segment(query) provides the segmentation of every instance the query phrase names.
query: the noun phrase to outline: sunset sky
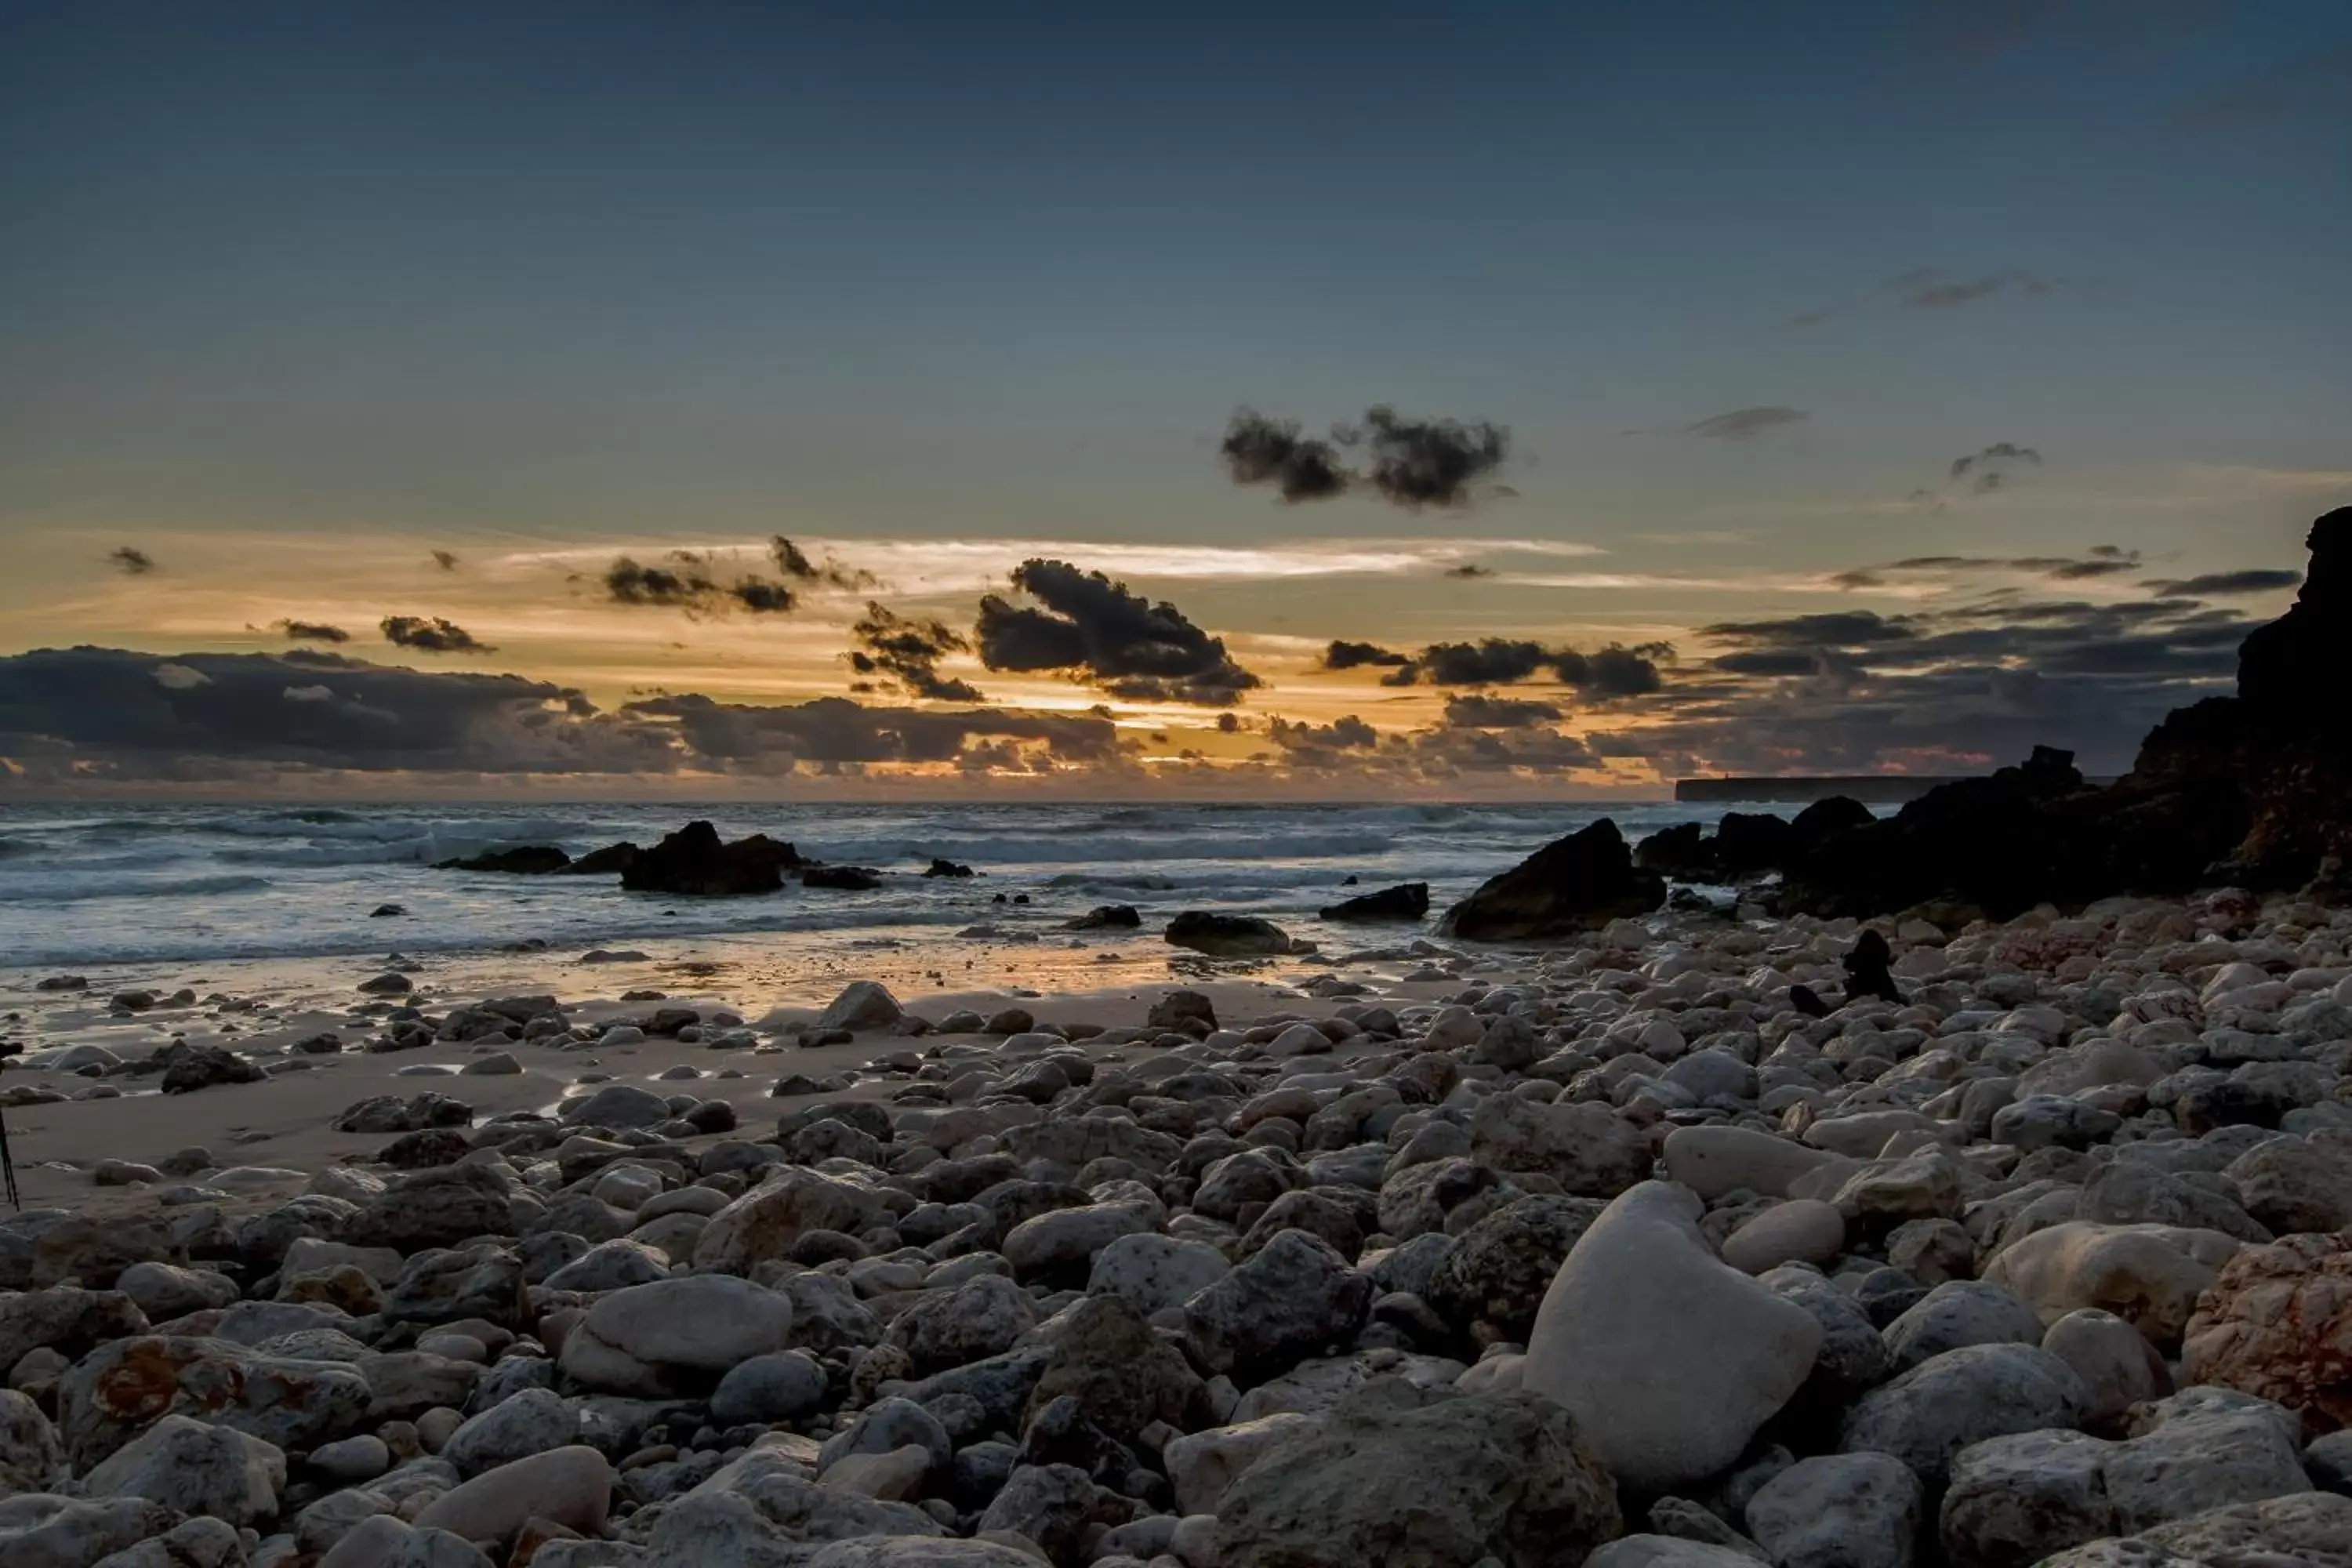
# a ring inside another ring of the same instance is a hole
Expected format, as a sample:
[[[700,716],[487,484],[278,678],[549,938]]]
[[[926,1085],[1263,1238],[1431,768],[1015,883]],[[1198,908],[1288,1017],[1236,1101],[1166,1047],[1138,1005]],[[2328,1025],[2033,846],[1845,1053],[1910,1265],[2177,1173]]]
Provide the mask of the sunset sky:
[[[26,4],[0,21],[0,789],[745,790],[1469,796],[1652,794],[1693,772],[1969,771],[2051,742],[2116,772],[2156,716],[2231,679],[2238,637],[2292,597],[2307,521],[2352,499],[2352,6],[2332,0],[1681,0],[1635,5],[356,4]]]

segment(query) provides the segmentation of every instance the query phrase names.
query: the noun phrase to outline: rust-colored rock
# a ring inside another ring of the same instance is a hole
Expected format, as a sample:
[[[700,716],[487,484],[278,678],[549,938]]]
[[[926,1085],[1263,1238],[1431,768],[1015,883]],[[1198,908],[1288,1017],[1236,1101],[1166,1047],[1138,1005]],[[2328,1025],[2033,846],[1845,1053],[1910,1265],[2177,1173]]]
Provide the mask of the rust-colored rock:
[[[2297,1234],[2269,1246],[2245,1248],[2228,1263],[2200,1298],[2184,1341],[2183,1363],[2187,1383],[2223,1384],[2277,1403],[2300,1414],[2307,1436],[2320,1436],[2352,1424],[2352,1230],[2330,1235]]]

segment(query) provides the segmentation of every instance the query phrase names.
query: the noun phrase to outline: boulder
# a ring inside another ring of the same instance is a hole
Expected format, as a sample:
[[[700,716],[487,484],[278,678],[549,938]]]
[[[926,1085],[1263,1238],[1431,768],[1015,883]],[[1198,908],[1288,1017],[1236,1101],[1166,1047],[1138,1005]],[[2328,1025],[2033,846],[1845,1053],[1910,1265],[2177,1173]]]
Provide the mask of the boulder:
[[[863,1032],[887,1028],[903,1017],[903,1008],[887,987],[877,981],[863,980],[851,983],[829,1004],[818,1020],[820,1028]]]
[[[436,1247],[449,1247],[479,1237],[512,1233],[512,1198],[507,1184],[495,1172],[479,1165],[462,1163],[409,1173],[391,1183],[381,1194],[370,1199],[346,1226],[340,1239],[358,1247],[394,1248],[404,1254]]]
[[[1938,1284],[1886,1326],[1885,1333],[1894,1373],[1901,1373],[1942,1352],[1969,1345],[2004,1343],[2042,1344],[2045,1328],[2037,1311],[2008,1291],[1987,1282],[1962,1280]]]
[[[1328,1344],[1350,1339],[1363,1323],[1374,1289],[1369,1277],[1355,1271],[1328,1243],[1302,1230],[1286,1230],[1274,1237],[1253,1258],[1189,1300],[1183,1307],[1186,1338],[1198,1363],[1216,1373],[1259,1373],[1279,1371]]]
[[[1205,1388],[1181,1352],[1154,1331],[1132,1305],[1115,1294],[1087,1296],[1041,1327],[1038,1335],[1051,1349],[1029,1405],[1033,1415],[1059,1397],[1076,1397],[1085,1418],[1113,1436],[1129,1437],[1160,1422],[1181,1430],[1196,1424],[1206,1405]]]
[[[1229,1273],[1233,1265],[1222,1251],[1205,1242],[1190,1241],[1149,1231],[1118,1237],[1096,1254],[1087,1286],[1088,1294],[1118,1296],[1145,1316],[1179,1305]]]
[[[793,1323],[793,1306],[788,1297],[730,1274],[702,1274],[670,1278],[607,1293],[598,1298],[566,1338],[558,1361],[565,1373],[585,1386],[610,1393],[656,1398],[694,1386],[709,1386],[740,1361],[786,1349]]]
[[[1696,1226],[1700,1205],[1685,1189],[1650,1181],[1617,1197],[1575,1244],[1545,1296],[1528,1339],[1523,1386],[1565,1405],[1610,1474],[1647,1493],[1664,1491],[1708,1477],[1735,1460],[1756,1432],[1794,1395],[1811,1370],[1823,1331],[1811,1314],[1718,1260]]]
[[[1236,916],[1191,910],[1175,915],[1162,931],[1167,943],[1222,958],[1284,955],[1303,950],[1288,934],[1271,922],[1255,917]]]
[[[166,1095],[190,1092],[215,1085],[257,1082],[268,1077],[257,1064],[229,1050],[217,1047],[183,1041],[165,1049],[160,1056],[163,1067],[159,1089]]]
[[[1764,1483],[1747,1502],[1744,1514],[1748,1534],[1769,1555],[1774,1568],[1908,1568],[1923,1511],[1925,1496],[1919,1479],[1903,1463],[1885,1454],[1865,1452],[1819,1456],[1800,1460]]]
[[[2188,1321],[2182,1352],[2183,1376],[2190,1383],[2221,1384],[2274,1402],[2297,1415],[2308,1434],[2315,1436],[2352,1426],[2352,1231],[2330,1236],[2293,1234],[2270,1246],[2244,1248],[2221,1268]]]
[[[1375,892],[1354,896],[1320,910],[1318,919],[1336,922],[1402,921],[1414,922],[1425,918],[1430,906],[1429,889],[1425,881],[1396,885]]]
[[[1653,1164],[1651,1144],[1639,1130],[1603,1102],[1576,1100],[1544,1103],[1514,1094],[1492,1094],[1480,1101],[1470,1126],[1473,1157],[1498,1173],[1535,1173],[1557,1181],[1563,1191],[1580,1196],[1612,1198],[1647,1178]]]
[[[1765,1209],[1739,1226],[1724,1242],[1720,1254],[1727,1264],[1749,1275],[1760,1275],[1789,1262],[1827,1265],[1845,1247],[1846,1220],[1834,1205],[1816,1199],[1797,1199]]]
[[[1981,1270],[1984,1280],[2006,1289],[2037,1310],[2046,1323],[2081,1308],[2099,1307],[2128,1321],[2161,1350],[2178,1344],[2200,1296],[2242,1244],[2222,1233],[2151,1224],[2116,1225],[2073,1221],[2032,1233],[2000,1249]]]
[[[746,895],[777,891],[782,885],[782,870],[802,863],[793,846],[758,836],[730,844],[723,843],[711,823],[698,819],[665,837],[652,847],[636,851],[621,869],[621,885],[625,889],[698,897]]]
[[[1444,1252],[1420,1294],[1452,1327],[1467,1331],[1483,1322],[1495,1339],[1524,1344],[1553,1279],[1575,1246],[1607,1207],[1597,1199],[1538,1194],[1513,1201],[1465,1229]]]
[[[1550,843],[1511,869],[1487,880],[1447,912],[1441,924],[1443,933],[1474,941],[1508,942],[1561,939],[1598,929],[1612,919],[1648,913],[1665,901],[1665,879],[1654,872],[1635,868],[1632,853],[1613,820],[1604,817],[1579,832]]]
[[[597,1449],[583,1445],[561,1447],[509,1462],[469,1479],[428,1503],[413,1520],[417,1530],[445,1530],[467,1541],[503,1541],[513,1537],[532,1517],[542,1518],[590,1537],[599,1533],[609,1512],[614,1477],[612,1466]]]
[[[355,1430],[370,1412],[373,1397],[369,1381],[359,1370],[337,1363],[275,1357],[222,1339],[143,1335],[113,1342],[89,1353],[58,1381],[59,1431],[77,1467],[93,1463],[165,1415],[183,1415],[255,1436],[283,1449],[307,1449]]]
[[[0,1388],[0,1499],[21,1492],[44,1492],[66,1482],[68,1474],[63,1446],[52,1424],[31,1396],[15,1388]]]
[[[713,1215],[696,1240],[692,1263],[698,1271],[748,1275],[758,1263],[786,1258],[803,1236],[816,1230],[854,1235],[868,1226],[877,1210],[877,1201],[866,1188],[808,1169],[784,1166],[757,1187]]]
[[[165,1505],[181,1514],[205,1514],[241,1527],[275,1519],[287,1478],[286,1456],[276,1446],[225,1426],[211,1425],[179,1415],[168,1415],[91,1469],[82,1480],[84,1496],[114,1498],[138,1497]]]
[[[1667,1135],[1663,1151],[1667,1175],[1709,1201],[1743,1188],[1765,1196],[1787,1197],[1794,1181],[1820,1168],[1841,1163],[1842,1156],[1752,1128],[1720,1124],[1676,1128]]]
[[[1389,1382],[1371,1385],[1341,1404],[1323,1423],[1280,1439],[1238,1477],[1217,1501],[1216,1563],[1223,1568],[1463,1568],[1490,1559],[1507,1568],[1537,1568],[1580,1559],[1622,1529],[1613,1487],[1570,1413],[1530,1394],[1446,1397]]]
[[[2038,1568],[2352,1568],[2352,1498],[2314,1493],[2221,1508],[2126,1537],[2095,1542],[2041,1560]]]
[[[104,1558],[168,1531],[179,1521],[171,1508],[139,1496],[89,1501],[38,1492],[0,1499],[0,1561],[11,1568],[90,1568]]]
[[[2047,1428],[2074,1428],[2079,1425],[2089,1396],[2069,1365],[2037,1347],[2013,1344],[1968,1346],[1940,1353],[1864,1396],[1843,1414],[1838,1445],[1843,1452],[1874,1451],[1895,1456],[1932,1486],[1941,1486],[1953,1458],[1966,1447],[1991,1437]]]

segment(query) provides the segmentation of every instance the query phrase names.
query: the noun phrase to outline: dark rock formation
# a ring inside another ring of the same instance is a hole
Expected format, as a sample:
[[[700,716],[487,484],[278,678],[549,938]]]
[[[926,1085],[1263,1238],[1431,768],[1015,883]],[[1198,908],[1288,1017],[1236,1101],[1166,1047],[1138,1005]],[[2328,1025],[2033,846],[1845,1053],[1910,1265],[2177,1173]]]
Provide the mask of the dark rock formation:
[[[1875,930],[1866,929],[1860,933],[1852,950],[1841,959],[1846,977],[1846,994],[1849,1001],[1864,996],[1873,996],[1901,1005],[1905,999],[1891,973],[1892,949],[1884,936]]]
[[[730,844],[723,843],[710,822],[698,820],[669,835],[649,849],[638,851],[621,872],[624,889],[690,896],[730,896],[775,891],[782,886],[782,870],[800,862],[792,846],[758,835]]]
[[[190,1092],[217,1084],[233,1084],[259,1081],[267,1076],[259,1067],[237,1054],[217,1047],[184,1041],[169,1047],[162,1055],[161,1091],[166,1095]]]
[[[551,846],[523,846],[467,858],[453,858],[436,863],[436,868],[523,875],[538,875],[562,871],[571,865],[571,856],[560,847]]]
[[[623,841],[591,852],[575,859],[562,870],[567,874],[577,875],[625,874],[643,851],[634,842]]]
[[[1617,917],[1643,914],[1657,908],[1665,899],[1665,879],[1654,871],[1635,868],[1630,849],[1612,819],[1603,818],[1579,832],[1548,845],[1512,869],[1491,879],[1448,911],[1440,929],[1446,934],[1479,941],[1538,940],[1575,935],[1596,928]]]
[[[1333,921],[1418,921],[1426,917],[1430,904],[1428,886],[1425,882],[1412,882],[1348,899],[1338,904],[1322,908],[1318,918]]]
[[[1077,931],[1118,929],[1139,929],[1141,923],[1139,912],[1131,905],[1108,905],[1097,907],[1063,923],[1065,929]]]
[[[800,874],[803,888],[859,891],[877,889],[883,884],[880,873],[874,869],[851,866],[820,866],[804,868]]]
[[[2073,908],[2115,893],[2175,893],[2221,883],[2272,892],[2307,887],[2323,897],[2352,893],[2345,875],[2352,849],[2352,685],[2342,679],[2352,653],[2352,507],[2318,518],[2307,536],[2312,563],[2295,604],[2284,616],[2249,634],[2240,648],[2240,692],[2175,710],[2145,738],[2132,773],[2106,789],[2087,788],[2067,754],[2040,748],[2025,765],[1932,790],[1887,821],[1833,831],[1790,858],[1783,908],[1828,914],[1874,915],[1937,900],[2004,919],[2042,901]]]
[[[1300,951],[1299,945],[1279,928],[1265,920],[1202,911],[1183,911],[1172,919],[1163,932],[1165,942],[1214,957],[1239,957],[1277,955]]]
[[[933,858],[922,875],[928,878],[940,878],[961,879],[973,877],[976,873],[971,866],[940,858]]]

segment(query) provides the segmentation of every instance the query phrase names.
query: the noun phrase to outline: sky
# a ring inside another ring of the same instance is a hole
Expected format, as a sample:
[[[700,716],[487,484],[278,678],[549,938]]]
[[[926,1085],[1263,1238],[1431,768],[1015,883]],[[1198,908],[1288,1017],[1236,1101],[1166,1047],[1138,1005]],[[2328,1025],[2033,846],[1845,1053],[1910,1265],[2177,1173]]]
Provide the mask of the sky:
[[[0,792],[368,789],[1470,797],[1651,795],[1697,773],[1974,772],[2052,742],[2116,773],[2154,718],[2231,682],[2237,638],[2292,598],[2308,520],[2351,499],[2352,7],[2326,0],[1666,0],[1650,4],[24,4],[0,25]]]

